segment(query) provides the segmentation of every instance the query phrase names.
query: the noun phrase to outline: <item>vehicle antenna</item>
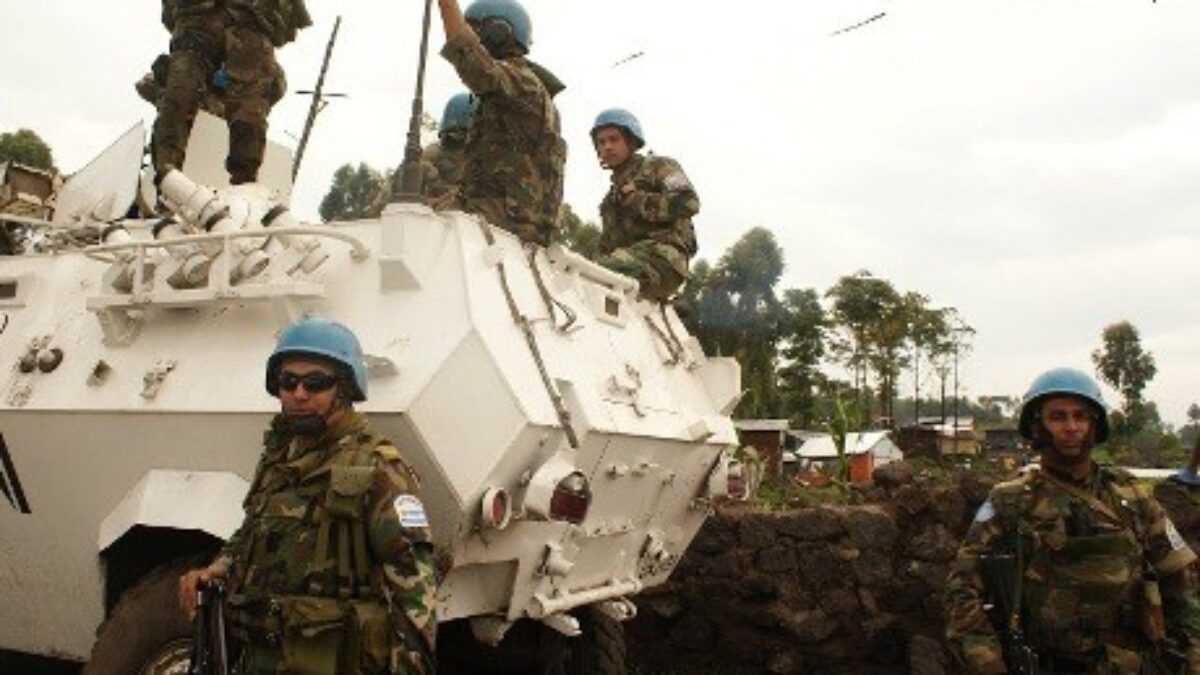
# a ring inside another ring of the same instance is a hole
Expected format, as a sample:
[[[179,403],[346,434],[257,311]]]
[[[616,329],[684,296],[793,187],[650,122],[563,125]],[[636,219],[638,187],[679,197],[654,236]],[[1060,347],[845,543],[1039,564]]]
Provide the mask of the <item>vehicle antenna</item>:
[[[425,5],[416,84],[404,158],[401,168],[401,178],[399,194],[393,195],[392,202],[413,203],[421,201],[423,175],[421,169],[422,148],[420,142],[420,132],[423,116],[423,94],[431,16],[431,0],[425,0]]]
[[[297,149],[292,168],[292,180],[294,184],[300,166],[318,113],[324,108],[327,103],[326,99],[334,97],[346,97],[344,93],[323,93],[324,83],[334,46],[340,27],[342,18],[339,14],[328,43],[316,86],[314,90],[300,90],[295,93],[312,96],[312,100],[306,121]]]

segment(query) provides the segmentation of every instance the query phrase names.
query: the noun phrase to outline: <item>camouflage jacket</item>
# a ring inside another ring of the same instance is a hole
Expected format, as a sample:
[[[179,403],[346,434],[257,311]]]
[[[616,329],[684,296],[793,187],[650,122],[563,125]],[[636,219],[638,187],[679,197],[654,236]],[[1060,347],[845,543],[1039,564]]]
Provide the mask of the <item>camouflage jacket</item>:
[[[441,205],[455,202],[460,193],[465,164],[465,147],[461,145],[449,146],[439,143],[434,143],[425,149],[422,163],[423,181],[422,191],[428,203],[436,208]]]
[[[1162,595],[1168,633],[1186,649],[1190,674],[1200,673],[1200,611],[1191,564],[1197,559],[1156,500],[1127,473],[1102,467],[1095,469],[1087,486],[1076,486],[1045,472],[1033,471],[1019,479],[997,485],[974,519],[951,567],[944,599],[949,644],[969,673],[1006,673],[1000,638],[993,625],[981,559],[987,555],[1012,551],[1019,536],[1023,561],[1021,604],[1022,627],[1029,645],[1040,654],[1101,661],[1114,673],[1137,675],[1143,654],[1148,654],[1152,646],[1139,627],[1146,574],[1152,574],[1163,582]]]
[[[473,31],[468,31],[448,41],[441,53],[456,69],[465,85],[480,99],[467,140],[461,203],[463,210],[481,215],[491,223],[517,234],[522,240],[548,244],[555,238],[558,212],[562,201],[566,145],[561,136],[560,115],[552,99],[562,88],[562,84],[544,69],[521,57],[498,60],[489,54]]]
[[[176,20],[181,17],[199,15],[224,10],[240,22],[254,27],[270,38],[275,47],[282,46],[294,40],[298,31],[313,24],[304,0],[162,0],[162,23],[170,31],[174,31]]]
[[[692,219],[700,210],[699,198],[689,180],[676,160],[665,157],[636,153],[612,172],[610,189],[600,205],[603,229],[599,245],[600,252],[604,254],[648,240],[669,245],[680,253],[672,263],[682,277],[687,277],[687,260],[696,253],[697,246]]]
[[[432,672],[436,629],[434,554],[427,520],[420,498],[418,477],[389,442],[371,432],[363,415],[351,412],[332,428],[308,451],[298,451],[277,420],[265,437],[265,448],[244,504],[246,519],[221,552],[233,560],[229,614],[230,634],[248,644],[283,645],[283,659],[290,653],[316,654],[331,658],[327,652],[358,653],[362,672],[424,675]],[[357,643],[331,647],[314,642],[309,626],[354,626],[338,639]],[[345,669],[335,663],[327,675],[345,675]]]

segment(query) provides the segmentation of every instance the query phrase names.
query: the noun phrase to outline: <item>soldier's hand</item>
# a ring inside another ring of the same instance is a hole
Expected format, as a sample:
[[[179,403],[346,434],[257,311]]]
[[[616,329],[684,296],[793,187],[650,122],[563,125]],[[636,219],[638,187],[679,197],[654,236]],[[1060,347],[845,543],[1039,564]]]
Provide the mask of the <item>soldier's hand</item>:
[[[634,192],[636,189],[635,185],[631,182],[627,182],[621,187],[621,191],[623,195],[628,195]]]
[[[204,569],[192,569],[180,577],[179,586],[179,596],[180,606],[189,621],[194,619],[196,614],[199,588],[203,585],[214,579],[224,578],[228,572],[228,563],[224,558],[220,558]]]

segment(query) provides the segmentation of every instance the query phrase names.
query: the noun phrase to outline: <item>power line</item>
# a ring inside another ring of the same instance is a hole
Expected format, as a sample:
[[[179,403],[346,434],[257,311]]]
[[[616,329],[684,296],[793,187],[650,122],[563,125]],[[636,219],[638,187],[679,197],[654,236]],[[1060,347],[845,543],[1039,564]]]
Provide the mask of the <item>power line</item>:
[[[880,12],[878,14],[852,25],[833,32],[829,35],[832,37],[858,29],[885,17],[888,13],[884,12]]]

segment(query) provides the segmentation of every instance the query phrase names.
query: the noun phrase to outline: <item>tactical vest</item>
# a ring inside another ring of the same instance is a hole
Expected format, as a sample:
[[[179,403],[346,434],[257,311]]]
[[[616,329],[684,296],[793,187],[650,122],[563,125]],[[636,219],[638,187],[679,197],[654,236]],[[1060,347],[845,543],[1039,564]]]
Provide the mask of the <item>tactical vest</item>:
[[[1071,525],[1065,517],[1050,517],[1050,512],[1035,507],[1031,491],[1023,491],[997,503],[997,517],[1006,518],[1005,530],[1011,533],[1020,531],[1026,556],[1022,599],[1025,633],[1036,649],[1068,654],[1093,654],[1115,640],[1123,642],[1122,647],[1135,646],[1140,640],[1137,624],[1137,600],[1143,575],[1143,523],[1131,500],[1127,508],[1114,509],[1122,522],[1113,522],[1100,516],[1089,505],[1088,513],[1104,525],[1091,531]],[[1066,503],[1061,492],[1053,499],[1056,507]],[[1098,479],[1107,483],[1116,479],[1107,472]],[[1101,490],[1113,489],[1106,483]]]
[[[391,644],[387,602],[378,589],[379,580],[373,577],[367,534],[366,498],[373,481],[379,447],[386,442],[368,433],[353,433],[338,440],[338,447],[317,467],[296,478],[284,467],[283,456],[260,473],[247,498],[247,515],[251,525],[236,556],[237,566],[228,615],[230,635],[251,647],[268,650],[279,659],[280,671],[320,675],[351,675],[386,672]]]
[[[162,20],[167,29],[173,31],[177,18],[203,15],[226,9],[235,17],[252,24],[266,35],[277,48],[294,40],[298,31],[313,24],[303,0],[163,0]]]

